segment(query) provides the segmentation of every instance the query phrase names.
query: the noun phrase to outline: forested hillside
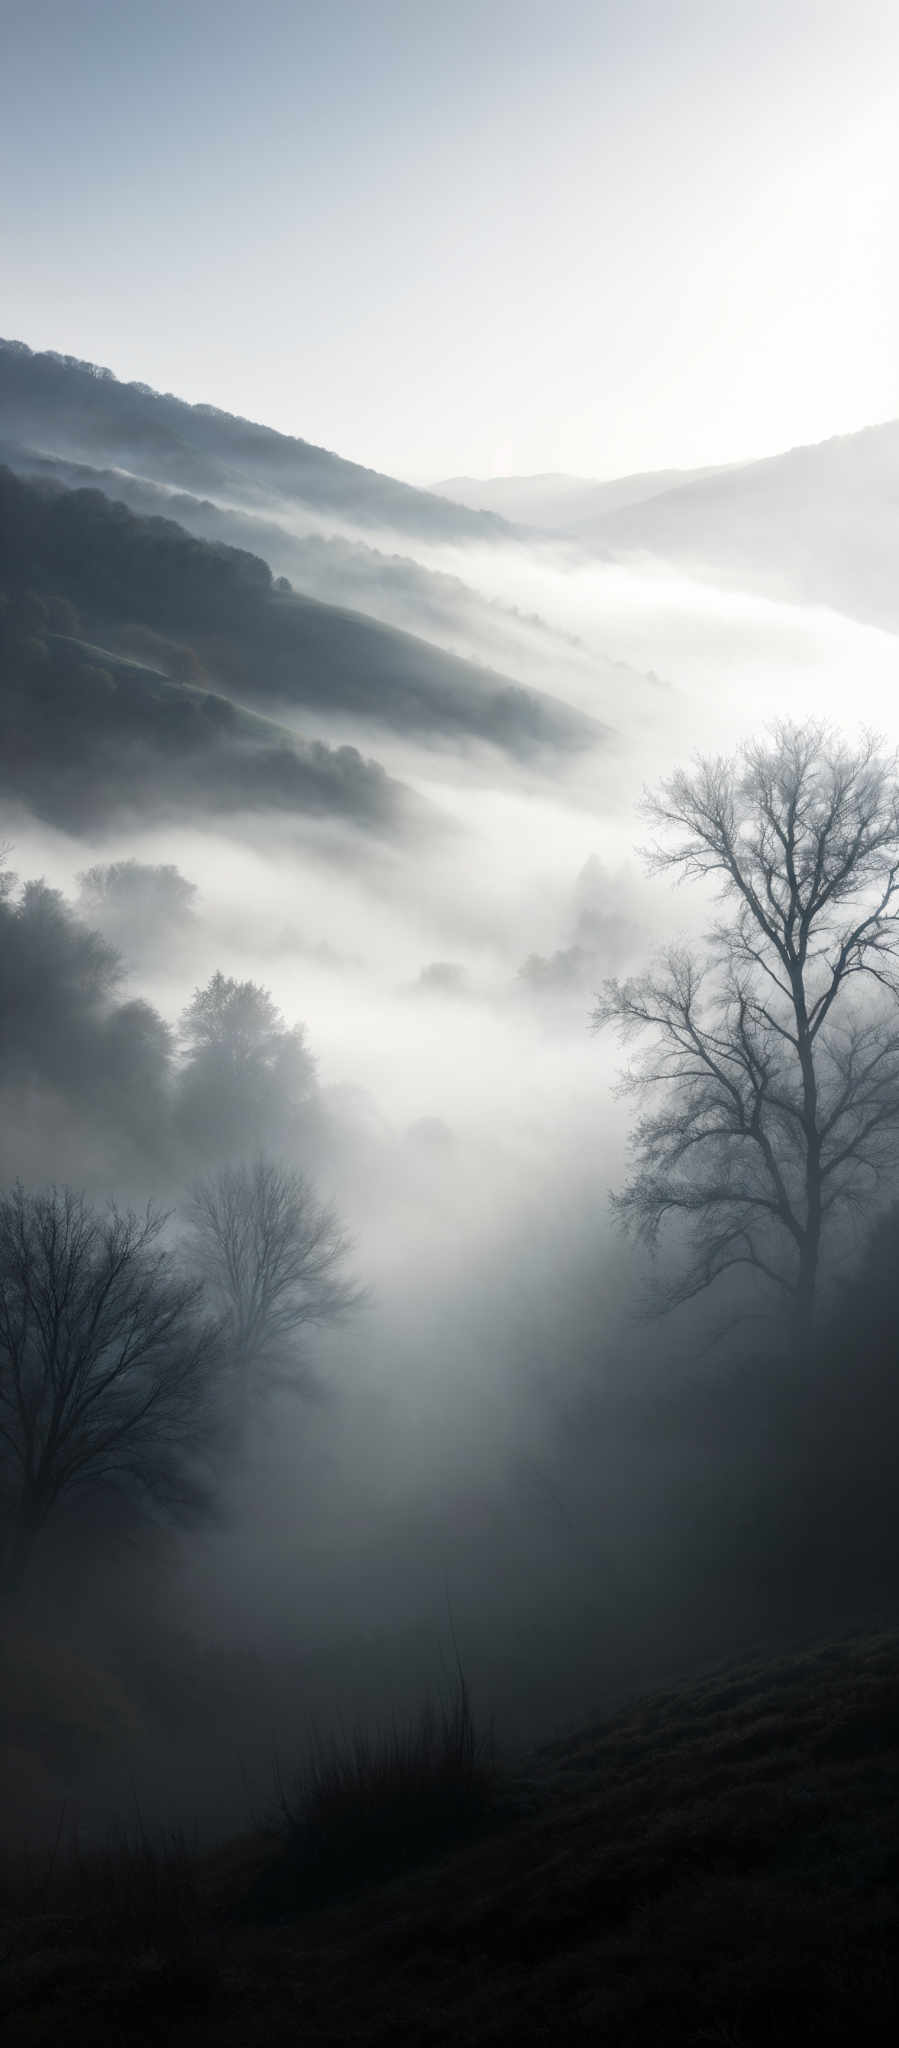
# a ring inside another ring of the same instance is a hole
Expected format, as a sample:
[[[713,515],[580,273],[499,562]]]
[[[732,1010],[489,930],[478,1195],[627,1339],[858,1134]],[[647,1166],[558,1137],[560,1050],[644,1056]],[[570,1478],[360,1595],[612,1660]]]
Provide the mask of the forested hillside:
[[[51,452],[114,464],[189,491],[234,497],[256,507],[276,500],[316,509],[351,524],[389,529],[428,540],[488,540],[502,536],[505,524],[487,514],[470,513],[435,495],[393,480],[306,442],[202,404],[193,406],[141,383],[121,383],[108,369],[53,352],[33,352],[22,342],[0,340],[0,435]]]

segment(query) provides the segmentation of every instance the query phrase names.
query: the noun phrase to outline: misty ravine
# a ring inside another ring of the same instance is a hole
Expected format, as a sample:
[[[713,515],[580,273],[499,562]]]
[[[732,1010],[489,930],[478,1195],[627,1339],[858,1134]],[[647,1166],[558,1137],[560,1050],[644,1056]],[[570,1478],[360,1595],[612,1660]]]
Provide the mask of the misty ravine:
[[[376,2048],[887,2043],[899,2012],[899,595],[899,322],[893,238],[895,10],[631,5],[282,5],[1,4],[6,217],[0,387],[0,2012],[9,2042],[350,2043]]]

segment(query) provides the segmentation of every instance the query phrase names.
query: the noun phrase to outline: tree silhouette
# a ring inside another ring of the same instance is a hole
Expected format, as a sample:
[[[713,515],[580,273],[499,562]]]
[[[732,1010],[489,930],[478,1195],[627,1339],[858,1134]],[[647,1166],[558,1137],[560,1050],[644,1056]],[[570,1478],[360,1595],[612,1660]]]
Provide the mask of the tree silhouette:
[[[29,1194],[20,1185],[0,1200],[0,1471],[7,1571],[14,1580],[26,1566],[36,1538],[61,1503],[78,1492],[122,1486],[173,1511],[200,1503],[199,1458],[210,1442],[211,1418],[207,1397],[216,1339],[215,1325],[201,1313],[202,1281],[179,1278],[160,1240],[166,1218],[160,1214],[97,1210],[70,1188]]]
[[[251,981],[238,981],[217,971],[204,988],[197,988],[179,1023],[185,1054],[180,1093],[188,1134],[207,1151],[234,1156],[272,1143],[296,1124],[297,1113],[314,1091],[315,1063],[307,1048],[302,1027],[287,1027],[268,990]]]
[[[72,1116],[84,1122],[84,1136],[95,1146],[99,1132],[117,1148],[106,1164],[117,1158],[123,1141],[133,1171],[135,1146],[142,1165],[162,1158],[171,1139],[171,1034],[159,1014],[145,1000],[120,1000],[121,969],[118,954],[99,933],[88,928],[57,891],[33,880],[19,890],[0,873],[0,1072],[7,1099],[0,1149],[9,1162],[8,1179],[18,1165],[13,1137],[22,1116],[22,1086],[38,1088],[47,1106],[48,1145],[59,1115],[60,1097],[66,1104],[66,1126]]]
[[[622,1085],[660,1103],[641,1115],[633,1138],[637,1169],[616,1203],[619,1214],[652,1247],[667,1219],[680,1218],[687,1227],[689,1256],[681,1276],[656,1292],[659,1310],[685,1302],[737,1268],[751,1269],[807,1323],[815,1302],[824,1232],[840,1213],[866,1204],[899,1153],[899,821],[896,762],[869,736],[854,750],[817,723],[780,724],[767,742],[746,746],[732,761],[700,761],[693,773],[679,772],[646,802],[647,813],[674,843],[657,845],[647,858],[655,872],[719,879],[728,915],[711,932],[705,960],[674,947],[642,978],[607,982],[594,1012],[594,1027],[615,1023],[625,1037],[649,1033],[649,1048]]]
[[[196,1184],[191,1198],[192,1256],[222,1310],[226,1346],[244,1422],[250,1395],[274,1384],[297,1385],[303,1362],[297,1340],[304,1327],[331,1321],[362,1302],[362,1292],[343,1272],[350,1247],[333,1207],[320,1203],[303,1175],[262,1157],[252,1164],[228,1165]]]
[[[107,940],[126,953],[159,952],[169,953],[173,944],[189,936],[195,924],[194,905],[198,889],[171,864],[149,865],[130,858],[93,866],[79,874],[78,912],[88,924],[99,929]]]

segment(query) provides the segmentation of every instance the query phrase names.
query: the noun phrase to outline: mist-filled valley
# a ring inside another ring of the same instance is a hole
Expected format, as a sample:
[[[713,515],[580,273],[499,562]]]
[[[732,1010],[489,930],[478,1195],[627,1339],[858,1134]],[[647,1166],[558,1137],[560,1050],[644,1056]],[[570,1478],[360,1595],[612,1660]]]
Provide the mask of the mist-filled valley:
[[[608,1199],[626,1184],[635,1119],[615,1030],[590,1028],[604,985],[631,986],[668,947],[699,947],[721,911],[721,863],[690,855],[691,887],[645,869],[641,792],[745,744],[794,746],[818,809],[866,725],[895,740],[896,639],[838,450],[809,452],[803,561],[769,580],[767,514],[726,551],[716,479],[611,506],[591,535],[542,502],[519,524],[380,477],[284,437],[9,342],[0,347],[3,724],[2,1066],[5,1305],[9,1613],[17,1650],[6,1710],[12,1763],[4,1801],[26,1835],[53,1834],[61,1799],[90,1836],[139,1788],[143,1812],[218,1834],[243,1823],[318,1729],[406,1711],[462,1656],[467,1683],[511,1750],[731,1653],[881,1621],[895,1610],[895,1097],[875,1094],[865,1032],[891,1036],[889,833],[860,877],[862,918],[882,898],[871,984],[849,992],[848,1037],[828,1053],[851,1104],[860,1169],[822,1237],[815,1311],[798,1332],[754,1238],[714,1271],[718,1209],[752,1198],[768,1228],[794,1216],[789,1122],[743,1053],[757,1115],[775,1118],[775,1195],[739,1195],[740,1159],[722,1153],[706,1228],[711,1271],[661,1320],[646,1317],[647,1286],[678,1280],[690,1215],[663,1191],[658,1250],[623,1232]],[[141,1353],[160,1421],[148,1453],[125,1385],[107,1443],[102,1381],[122,1329],[79,1353],[62,1280],[80,1257],[91,1280],[80,1314],[148,1314],[150,1258],[180,1345],[177,1388]],[[275,1205],[288,1265],[254,1336],[241,1317],[264,1201]],[[895,428],[858,436],[873,534],[885,528]],[[61,1315],[87,1408],[46,1407],[59,1372]],[[138,1236],[111,1242],[109,1201]],[[826,602],[833,549],[847,573]],[[139,1239],[150,1203],[159,1235]]]
[[[893,2046],[899,2002],[899,596],[899,274],[896,264],[898,12],[884,0],[754,0],[514,0],[256,0],[0,0],[0,1250],[0,2028],[4,2048],[280,2048],[828,2048]]]

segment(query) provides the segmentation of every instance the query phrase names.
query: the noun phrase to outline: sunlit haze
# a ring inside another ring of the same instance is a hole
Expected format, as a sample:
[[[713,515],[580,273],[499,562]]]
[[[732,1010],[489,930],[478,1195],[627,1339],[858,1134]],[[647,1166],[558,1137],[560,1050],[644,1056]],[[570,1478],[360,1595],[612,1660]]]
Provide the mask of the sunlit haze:
[[[2,0],[3,327],[38,348],[60,346],[130,377],[258,419],[410,480],[562,470],[603,477],[641,469],[739,461],[899,414],[897,14],[889,0],[762,0],[750,7],[735,0],[460,0],[445,8],[410,0],[262,0],[251,8],[231,0]]]
[[[27,0],[0,0],[0,1720],[0,2006],[30,2048],[157,2039],[224,2048],[509,2048],[887,2043],[899,2008],[899,1492],[899,9],[865,0]]]

